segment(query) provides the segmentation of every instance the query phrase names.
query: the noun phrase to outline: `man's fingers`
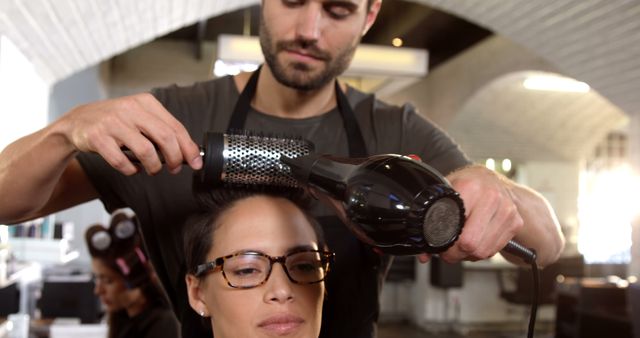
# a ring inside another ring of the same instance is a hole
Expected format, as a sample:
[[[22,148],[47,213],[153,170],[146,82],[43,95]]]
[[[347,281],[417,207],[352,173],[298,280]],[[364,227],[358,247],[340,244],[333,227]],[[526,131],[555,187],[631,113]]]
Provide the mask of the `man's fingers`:
[[[111,140],[98,145],[99,150],[98,152],[103,159],[111,166],[120,172],[127,176],[132,175],[138,172],[138,167],[136,166],[125,156],[120,147],[116,142],[113,142],[113,139],[108,139]]]
[[[178,140],[179,146],[183,154],[185,160],[193,170],[200,170],[203,165],[203,161],[202,157],[200,153],[200,147],[195,143],[193,141],[185,129],[184,132],[178,134]],[[185,128],[181,125],[179,126],[183,129]]]
[[[138,130],[132,129],[128,130],[124,130],[117,132],[114,136],[115,140],[119,141],[121,145],[127,148],[131,151],[148,174],[152,175],[158,173],[162,168],[162,163],[159,157],[158,150],[154,144],[148,138],[141,134]],[[121,150],[122,155],[124,155]]]
[[[168,128],[156,131],[147,131],[152,134],[151,138],[158,143],[165,157],[167,165],[172,172],[177,172],[184,162],[188,163],[194,170],[199,170],[202,166],[202,159],[200,155],[200,147],[192,139],[185,127],[171,114],[151,94],[143,94],[139,96],[140,103],[149,111],[158,117]]]

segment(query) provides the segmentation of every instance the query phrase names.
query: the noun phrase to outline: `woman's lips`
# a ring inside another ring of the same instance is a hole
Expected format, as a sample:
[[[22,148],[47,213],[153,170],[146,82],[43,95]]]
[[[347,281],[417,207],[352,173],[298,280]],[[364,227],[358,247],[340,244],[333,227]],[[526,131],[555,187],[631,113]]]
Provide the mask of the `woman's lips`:
[[[272,316],[261,322],[258,325],[260,328],[278,335],[285,335],[293,332],[297,330],[304,322],[302,318],[294,315],[286,314],[278,315]]]

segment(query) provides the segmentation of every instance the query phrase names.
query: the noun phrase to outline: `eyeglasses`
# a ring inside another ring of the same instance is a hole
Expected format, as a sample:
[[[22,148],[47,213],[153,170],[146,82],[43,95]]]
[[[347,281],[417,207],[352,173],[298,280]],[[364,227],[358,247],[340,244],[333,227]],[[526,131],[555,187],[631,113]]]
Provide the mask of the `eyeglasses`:
[[[194,276],[200,277],[209,272],[215,272],[222,271],[223,276],[230,287],[248,289],[264,284],[269,278],[274,263],[280,263],[291,282],[298,284],[311,284],[318,283],[324,280],[334,259],[335,254],[331,252],[304,249],[304,250],[295,251],[283,256],[274,257],[258,252],[249,251],[241,252],[217,258],[213,261],[198,265]]]

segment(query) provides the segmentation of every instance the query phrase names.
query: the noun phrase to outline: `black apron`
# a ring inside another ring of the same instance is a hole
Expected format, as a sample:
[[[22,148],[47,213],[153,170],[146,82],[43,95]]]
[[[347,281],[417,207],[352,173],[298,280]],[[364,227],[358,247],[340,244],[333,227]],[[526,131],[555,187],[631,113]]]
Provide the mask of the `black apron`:
[[[320,338],[369,338],[375,336],[375,325],[378,318],[379,308],[378,297],[385,269],[380,268],[382,261],[380,256],[372,251],[371,247],[359,241],[347,228],[336,215],[316,218],[322,226],[329,249],[336,253],[336,259],[325,283],[327,294],[324,302],[321,334]],[[367,152],[364,140],[353,110],[339,84],[335,80],[335,89],[338,106],[347,136],[349,153],[349,157],[367,157]],[[228,126],[228,131],[243,130],[248,113],[251,108],[251,101],[255,94],[260,70],[259,68],[252,75],[241,94],[235,107]]]

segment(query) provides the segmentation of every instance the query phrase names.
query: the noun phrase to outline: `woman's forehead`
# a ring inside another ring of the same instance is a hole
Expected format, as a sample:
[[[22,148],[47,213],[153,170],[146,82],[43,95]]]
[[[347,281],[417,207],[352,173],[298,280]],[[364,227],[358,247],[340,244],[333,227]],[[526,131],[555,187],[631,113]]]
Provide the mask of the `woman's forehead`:
[[[213,251],[222,255],[228,254],[235,251],[250,249],[263,251],[268,254],[272,251],[286,250],[295,246],[317,244],[317,239],[313,228],[304,214],[297,206],[287,199],[267,196],[253,196],[236,202],[233,207],[229,209],[219,217],[213,239]]]
[[[100,272],[101,275],[113,275],[118,273],[113,269],[113,268],[106,264],[106,263],[103,259],[97,258],[92,258],[92,261],[91,261],[94,272]]]

